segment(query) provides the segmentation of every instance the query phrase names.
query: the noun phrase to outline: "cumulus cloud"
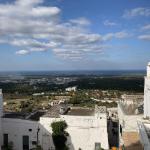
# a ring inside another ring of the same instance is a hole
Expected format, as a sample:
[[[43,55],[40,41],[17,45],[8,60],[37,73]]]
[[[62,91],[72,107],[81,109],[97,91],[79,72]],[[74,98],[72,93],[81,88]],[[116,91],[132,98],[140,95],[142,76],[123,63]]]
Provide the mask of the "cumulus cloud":
[[[142,30],[150,30],[150,24],[144,26],[143,25]]]
[[[148,41],[150,41],[150,34],[145,34],[147,35],[142,35],[138,36],[138,39]]]
[[[142,16],[149,17],[150,15],[150,8],[138,7],[139,8],[135,8],[130,10],[125,10],[124,14],[123,15],[124,18],[132,18],[138,16]]]
[[[70,21],[71,23],[79,25],[84,25],[82,26],[86,25],[90,25],[91,23],[89,20],[83,17],[75,19],[71,19]]]
[[[116,26],[117,24],[117,23],[107,20],[106,20],[102,23],[106,26]]]
[[[15,52],[17,53],[15,54],[20,55],[24,55],[29,54],[29,51],[27,50],[20,50]]]
[[[36,40],[30,39],[17,39],[16,41],[16,39],[10,42],[10,43],[15,46],[28,48],[29,49],[32,51],[45,51],[49,48],[55,48],[57,45],[57,43],[51,42],[46,42],[48,43],[44,42],[41,42]]]
[[[20,6],[27,7],[28,7],[39,4],[43,2],[43,0],[16,0],[16,2],[15,3]]]
[[[103,40],[105,41],[110,40],[113,38],[122,39],[123,38],[127,38],[131,36],[128,32],[124,31],[120,31],[122,32],[110,33],[109,33],[103,36]]]
[[[9,3],[5,4],[0,4],[0,43],[6,43],[16,47],[21,50],[17,50],[16,54],[20,55],[24,55],[33,52],[45,51],[50,50],[56,55],[61,58],[63,57],[66,58],[68,57],[72,59],[74,58],[78,59],[92,53],[101,53],[106,47],[104,42],[113,38],[117,38],[119,39],[128,37],[128,32],[123,31],[115,33],[111,33],[104,35],[92,33],[85,27],[91,24],[89,20],[83,17],[69,20],[66,22],[64,22],[59,18],[61,11],[58,7],[42,6],[43,0],[17,0],[10,4]],[[106,22],[109,23],[111,22]]]

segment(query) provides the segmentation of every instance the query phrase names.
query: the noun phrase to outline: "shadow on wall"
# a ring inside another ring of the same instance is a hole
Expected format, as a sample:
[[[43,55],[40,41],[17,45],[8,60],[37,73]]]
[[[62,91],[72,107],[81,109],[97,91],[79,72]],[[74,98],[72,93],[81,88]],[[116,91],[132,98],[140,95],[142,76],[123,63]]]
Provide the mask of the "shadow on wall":
[[[72,142],[70,135],[68,135],[67,138],[67,145],[69,148],[69,150],[75,150],[75,149]]]
[[[51,134],[44,126],[40,124],[39,127],[40,127],[39,136],[39,142],[40,146],[44,149],[42,150],[55,150],[55,147],[53,143],[52,135]]]
[[[38,126],[40,127],[39,136],[39,144],[43,149],[44,150],[55,150],[55,147],[53,141],[52,134],[49,132],[51,131],[49,131],[41,124]],[[69,150],[75,150],[75,149],[72,142],[71,138],[68,134],[67,139],[66,145],[69,147]],[[52,128],[50,126],[52,125],[50,125],[49,128]]]

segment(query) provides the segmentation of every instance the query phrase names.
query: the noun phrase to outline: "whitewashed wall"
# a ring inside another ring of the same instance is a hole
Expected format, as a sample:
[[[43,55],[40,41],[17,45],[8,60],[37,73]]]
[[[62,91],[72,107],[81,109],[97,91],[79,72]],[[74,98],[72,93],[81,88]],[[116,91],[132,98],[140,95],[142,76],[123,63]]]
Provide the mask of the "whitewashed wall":
[[[57,119],[51,118],[46,118],[42,117],[40,120],[40,124],[48,131],[52,134],[52,130],[50,126],[52,122],[60,120],[65,120],[68,125],[67,131],[69,134],[67,144],[69,146],[70,150],[77,150],[80,148],[84,150],[94,150],[95,144],[96,142],[101,143],[101,146],[105,149],[109,149],[108,142],[107,125],[106,114],[102,114],[101,117],[96,118],[95,116],[68,116],[70,115],[60,116],[62,117]],[[52,138],[50,136],[49,138],[51,142],[52,142]],[[52,144],[48,143],[52,146],[54,145]],[[47,148],[44,150],[48,149],[48,147],[44,147]],[[43,143],[40,145],[44,145]]]
[[[13,142],[14,146],[14,150],[22,150],[23,141],[22,136],[24,135],[28,135],[29,137],[29,145],[30,143],[29,147],[30,149],[35,147],[36,146],[32,145],[32,141],[36,141],[36,139],[37,135],[36,137],[37,132],[38,124],[37,122],[34,122],[26,120],[16,119],[12,119],[2,118],[2,125],[3,133],[8,134],[8,138],[9,142]],[[32,129],[32,132],[29,131],[29,129]]]
[[[106,113],[96,113],[95,116],[76,116],[62,115],[61,118],[51,118],[41,117],[39,122],[37,122],[26,120],[18,119],[2,118],[3,110],[3,101],[2,92],[0,89],[0,146],[4,145],[3,144],[3,134],[8,134],[8,140],[13,143],[14,150],[22,150],[23,148],[23,136],[29,136],[29,149],[31,149],[35,147],[32,142],[37,140],[37,132],[38,128],[40,128],[39,135],[39,144],[42,146],[43,150],[54,150],[54,146],[52,136],[52,132],[51,123],[55,121],[64,120],[65,120],[68,126],[67,131],[69,134],[67,142],[68,147],[69,146],[70,150],[77,150],[80,148],[84,150],[94,150],[95,146],[95,143],[101,143],[102,148],[107,149],[109,149],[108,141],[107,126],[107,118]],[[31,129],[32,131],[29,130]]]
[[[145,81],[144,94],[144,117],[150,117],[150,76],[146,77],[145,76]]]
[[[50,150],[54,149],[53,141],[51,136],[52,132],[51,123],[55,121],[64,120],[67,122],[68,126],[67,131],[69,134],[67,142],[67,144],[70,148],[70,150],[77,150],[80,148],[84,150],[90,150],[94,149],[95,145],[96,142],[101,143],[101,146],[105,149],[109,149],[108,142],[107,125],[107,121],[106,114],[102,114],[98,116],[73,116],[65,115],[60,117],[62,118],[51,118],[41,117],[39,122],[27,121],[29,120],[14,119],[2,118],[2,125],[3,135],[4,133],[9,135],[9,142],[13,142],[15,150],[22,150],[23,141],[22,140],[22,136],[24,135],[28,135],[29,137],[29,147],[30,149],[35,147],[36,146],[32,145],[32,141],[36,141],[37,139],[37,131],[38,127],[40,127],[39,138],[39,143],[43,148],[43,150]],[[32,132],[29,131],[29,129],[32,129]]]
[[[142,120],[143,116],[142,114],[140,115],[126,115],[121,108],[120,104],[118,104],[118,113],[119,123],[123,128],[122,127],[123,130],[121,131],[130,132],[138,132],[138,130],[137,121]]]

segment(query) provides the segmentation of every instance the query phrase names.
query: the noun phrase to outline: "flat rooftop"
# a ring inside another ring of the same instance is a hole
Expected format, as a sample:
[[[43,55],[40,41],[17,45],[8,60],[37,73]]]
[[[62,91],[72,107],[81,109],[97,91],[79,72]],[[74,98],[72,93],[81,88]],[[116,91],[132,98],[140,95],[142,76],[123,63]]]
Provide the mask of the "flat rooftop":
[[[43,111],[35,111],[37,112],[29,113],[15,112],[5,112],[3,116],[3,118],[18,119],[22,119],[35,121],[39,121],[39,118],[45,114],[45,112]]]
[[[60,109],[60,105],[57,105],[53,106],[48,110],[44,116],[45,117],[58,118],[60,117],[59,111]]]
[[[3,119],[4,118],[14,118],[30,120],[36,121],[40,120],[38,119],[43,116],[43,117],[58,118],[60,117],[60,115],[77,116],[94,116],[95,112],[96,111],[100,111],[98,112],[104,113],[106,108],[100,107],[100,108],[98,107],[97,109],[91,108],[76,107],[72,107],[72,105],[62,104],[58,104],[60,105],[55,105],[50,108],[48,109],[50,110],[44,111],[41,110],[30,113],[4,113]]]
[[[94,116],[95,110],[94,109],[86,108],[77,108],[79,107],[75,108],[76,107],[72,108],[71,108],[66,115],[80,116]]]
[[[127,104],[120,102],[119,101],[119,105],[123,112],[127,115],[138,115],[143,114],[143,105],[133,104]]]
[[[27,114],[22,113],[10,112],[6,112],[5,114],[4,112],[3,118],[11,118],[18,119],[16,118],[21,119],[25,119],[26,115]]]
[[[60,116],[61,115],[80,116],[94,116],[95,110],[95,109],[88,108],[78,107],[72,107],[68,105],[63,105],[65,106],[61,105],[54,105],[56,106],[52,106],[47,112],[44,116],[44,117],[59,118]],[[63,107],[65,108],[65,112],[63,114],[60,114],[60,108],[61,108]]]

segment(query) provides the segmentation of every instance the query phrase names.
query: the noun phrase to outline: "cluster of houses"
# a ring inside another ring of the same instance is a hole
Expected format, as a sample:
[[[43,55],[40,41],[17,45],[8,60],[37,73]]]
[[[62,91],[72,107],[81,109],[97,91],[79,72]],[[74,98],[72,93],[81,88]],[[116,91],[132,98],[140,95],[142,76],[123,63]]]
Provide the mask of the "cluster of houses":
[[[106,108],[97,106],[94,109],[75,107],[67,109],[67,106],[60,103],[54,103],[50,110],[40,117],[39,116],[39,121],[34,121],[29,117],[23,117],[22,115],[18,114],[11,113],[7,114],[8,113],[3,113],[3,100],[2,91],[0,91],[0,147],[7,146],[11,143],[13,143],[13,150],[30,150],[34,148],[39,144],[43,150],[55,150],[55,147],[53,143],[52,134],[52,130],[51,125],[53,122],[65,120],[68,126],[67,130],[68,134],[67,139],[67,143],[66,143],[70,150],[77,150],[81,149],[85,150],[90,150],[100,148],[109,149],[108,139],[107,126],[107,117]]]
[[[38,121],[33,120],[29,117],[24,117],[20,114],[8,113],[10,114],[4,113],[3,108],[3,97],[2,90],[0,90],[0,150],[4,146],[8,146],[11,142],[13,145],[13,150],[29,150],[34,149],[37,145],[41,146],[43,150],[56,150],[53,142],[51,125],[53,122],[65,120],[69,128],[66,129],[68,133],[67,139],[67,143],[66,143],[70,150],[98,150],[101,148],[108,150],[111,148],[109,142],[108,115],[106,107],[99,106],[95,106],[95,108],[85,108],[68,106],[61,103],[57,101],[51,104],[51,108],[44,114],[40,115]],[[119,134],[118,137],[119,148],[121,149],[125,148],[128,150],[150,150],[150,62],[147,67],[147,74],[145,78],[144,101],[143,105],[143,95],[136,95],[138,96],[130,95],[122,95],[121,99],[118,103],[118,108],[117,110],[118,114],[116,114],[116,109],[110,109],[112,113],[109,112],[113,118],[118,119],[119,124],[118,127]],[[72,89],[65,89],[68,91],[72,90],[76,90],[76,88]]]

